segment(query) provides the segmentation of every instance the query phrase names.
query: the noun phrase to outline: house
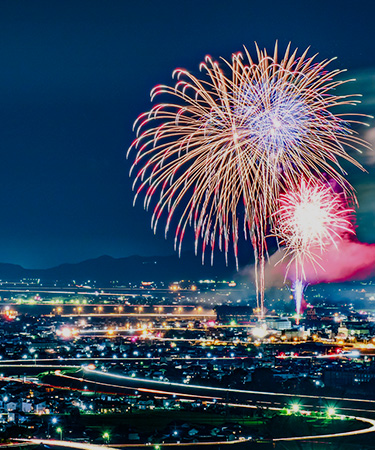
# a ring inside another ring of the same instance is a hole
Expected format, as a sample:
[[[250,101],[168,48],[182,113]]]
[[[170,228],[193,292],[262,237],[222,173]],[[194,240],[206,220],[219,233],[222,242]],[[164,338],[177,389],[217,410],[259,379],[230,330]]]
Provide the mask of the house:
[[[199,432],[199,430],[195,428],[191,428],[188,432],[189,437],[190,436],[194,436],[198,434]]]
[[[5,404],[5,408],[8,412],[13,411],[15,411],[17,408],[17,403],[13,402],[9,402]]]
[[[26,402],[22,401],[21,404],[21,411],[25,413],[30,413],[33,407],[31,403],[30,402]]]
[[[140,438],[139,434],[134,432],[130,432],[128,435],[128,439],[131,441],[136,441],[140,440]]]
[[[138,407],[140,410],[153,409],[155,408],[154,401],[150,399],[151,400],[140,400],[138,403]]]
[[[37,414],[43,414],[46,410],[46,406],[47,408],[46,402],[42,402],[35,405],[35,410]]]

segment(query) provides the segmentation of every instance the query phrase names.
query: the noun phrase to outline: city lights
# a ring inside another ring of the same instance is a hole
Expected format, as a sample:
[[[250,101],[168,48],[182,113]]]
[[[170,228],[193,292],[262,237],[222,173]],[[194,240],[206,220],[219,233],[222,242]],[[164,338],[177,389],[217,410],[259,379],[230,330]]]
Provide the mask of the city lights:
[[[265,337],[268,333],[268,332],[265,326],[259,326],[261,327],[256,327],[251,331],[252,335],[260,339]]]
[[[292,406],[292,410],[295,414],[296,413],[300,411],[300,407],[299,404],[295,403],[293,403]]]
[[[59,428],[56,428],[56,432],[60,435],[60,440],[62,440],[62,433],[63,431],[61,427],[57,427]]]
[[[336,416],[336,409],[332,407],[329,407],[327,410],[327,415],[330,417],[334,416],[335,414]]]

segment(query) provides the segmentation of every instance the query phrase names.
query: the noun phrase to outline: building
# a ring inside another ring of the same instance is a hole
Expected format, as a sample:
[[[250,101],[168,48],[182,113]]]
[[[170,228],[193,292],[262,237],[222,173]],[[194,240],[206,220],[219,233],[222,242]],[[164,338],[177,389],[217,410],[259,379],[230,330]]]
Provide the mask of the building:
[[[265,320],[266,323],[268,328],[280,331],[284,330],[288,330],[292,328],[292,325],[290,320],[286,317],[282,317],[278,318],[270,318]]]

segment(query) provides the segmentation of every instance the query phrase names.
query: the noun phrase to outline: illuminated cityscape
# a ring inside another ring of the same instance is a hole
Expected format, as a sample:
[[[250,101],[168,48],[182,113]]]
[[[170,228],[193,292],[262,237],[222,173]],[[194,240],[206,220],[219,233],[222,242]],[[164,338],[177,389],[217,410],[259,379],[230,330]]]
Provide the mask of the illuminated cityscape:
[[[1,429],[3,434],[23,439],[66,441],[71,443],[149,445],[210,443],[213,447],[229,442],[254,446],[293,442],[292,438],[345,433],[347,442],[365,441],[375,424],[373,417],[375,365],[375,310],[372,306],[375,288],[371,283],[350,283],[312,287],[306,294],[303,314],[298,326],[289,288],[278,293],[286,298],[276,301],[263,320],[259,321],[254,294],[244,282],[214,280],[178,281],[167,283],[146,281],[130,286],[101,287],[91,280],[79,286],[72,283],[62,287],[45,285],[40,278],[1,283],[1,343],[0,347]],[[143,420],[152,421],[152,426],[145,426]],[[366,309],[357,309],[365,303]]]

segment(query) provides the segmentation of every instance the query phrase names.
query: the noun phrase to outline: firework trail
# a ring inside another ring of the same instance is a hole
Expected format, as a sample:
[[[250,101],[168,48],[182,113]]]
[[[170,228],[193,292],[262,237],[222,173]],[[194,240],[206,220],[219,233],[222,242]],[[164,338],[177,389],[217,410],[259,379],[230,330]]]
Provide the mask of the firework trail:
[[[296,305],[296,323],[299,324],[299,320],[301,315],[301,309],[303,297],[303,293],[306,286],[305,282],[300,279],[298,279],[293,281],[291,290],[292,290]]]
[[[286,269],[286,278],[291,266],[295,267],[295,273],[293,277],[292,290],[296,303],[297,321],[300,315],[304,288],[307,284],[304,266],[308,264],[320,266],[320,262],[324,257],[324,253],[328,251],[332,246],[337,247],[338,243],[346,236],[355,234],[353,222],[355,210],[348,206],[348,199],[341,193],[335,192],[331,186],[320,181],[314,180],[308,182],[302,179],[296,191],[280,194],[278,210],[275,215],[277,216],[276,235],[281,245],[285,246],[284,258],[289,259]]]
[[[139,116],[134,125],[137,135],[129,150],[137,149],[131,171],[135,174],[133,188],[136,192],[134,202],[142,193],[145,209],[153,208],[151,225],[155,233],[162,216],[166,219],[165,232],[175,227],[175,248],[180,251],[187,226],[193,226],[195,237],[195,251],[201,246],[203,262],[207,251],[211,253],[211,264],[216,246],[227,256],[231,245],[237,261],[239,239],[249,237],[255,254],[257,279],[258,303],[263,313],[264,267],[267,252],[266,235],[271,227],[279,193],[296,189],[301,176],[320,178],[326,174],[337,182],[348,194],[353,195],[352,189],[345,181],[339,160],[344,159],[359,167],[359,163],[345,151],[344,146],[360,150],[365,144],[350,127],[351,117],[335,114],[332,110],[337,106],[358,104],[357,96],[341,96],[336,94],[336,88],[347,82],[337,78],[343,71],[326,69],[331,60],[316,62],[316,55],[308,58],[307,50],[299,57],[287,47],[285,54],[279,59],[277,43],[272,57],[256,46],[257,59],[253,60],[245,47],[244,54],[233,54],[231,61],[222,60],[223,69],[208,55],[200,67],[207,77],[201,80],[184,69],[176,69],[173,75],[177,80],[174,87],[158,85],[151,92],[152,101],[162,93],[170,97],[170,103],[156,104],[150,111]]]

